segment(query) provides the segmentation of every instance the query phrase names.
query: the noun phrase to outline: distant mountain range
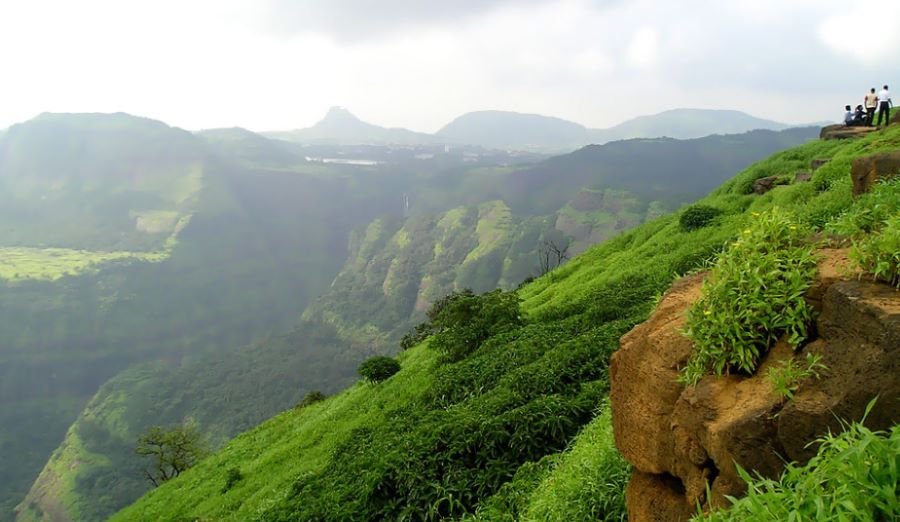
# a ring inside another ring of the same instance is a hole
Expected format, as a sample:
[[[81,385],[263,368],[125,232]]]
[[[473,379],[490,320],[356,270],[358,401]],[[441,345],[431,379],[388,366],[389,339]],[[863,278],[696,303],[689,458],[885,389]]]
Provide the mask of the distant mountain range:
[[[431,135],[400,128],[386,128],[364,122],[344,108],[333,106],[322,120],[309,128],[289,131],[261,133],[267,137],[302,143],[319,144],[354,145],[365,144],[376,145],[399,144],[423,144],[437,142],[436,138]]]
[[[668,137],[678,139],[690,139],[716,134],[735,134],[755,130],[782,130],[793,126],[756,117],[737,110],[675,109],[652,115],[640,116],[606,129],[590,129],[580,124],[555,117],[504,111],[475,111],[460,116],[433,134],[420,133],[400,128],[385,128],[362,121],[344,108],[332,107],[323,120],[306,129],[262,133],[267,137],[307,144],[357,145],[362,144],[382,145],[391,144],[402,145],[444,143],[454,145],[471,145],[494,149],[506,149],[553,153],[569,151],[591,144],[602,144],[623,139]]]

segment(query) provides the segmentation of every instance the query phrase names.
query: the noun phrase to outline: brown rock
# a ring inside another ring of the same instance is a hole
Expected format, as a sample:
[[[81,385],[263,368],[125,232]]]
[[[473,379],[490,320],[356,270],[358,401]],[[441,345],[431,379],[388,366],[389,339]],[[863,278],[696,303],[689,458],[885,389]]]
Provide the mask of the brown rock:
[[[810,166],[810,170],[814,172],[816,170],[830,161],[830,158],[816,158],[811,161]]]
[[[835,139],[845,139],[854,138],[866,135],[872,132],[877,131],[877,127],[855,126],[846,126],[842,124],[837,124],[823,127],[820,133],[820,139],[828,140]]]
[[[851,279],[845,250],[827,249],[821,252],[818,280],[805,297],[821,312],[817,324],[819,337],[796,354],[784,339],[768,351],[754,375],[708,376],[689,389],[676,383],[678,372],[691,351],[681,333],[687,308],[699,297],[703,276],[682,279],[666,294],[650,319],[623,337],[620,350],[613,354],[611,369],[611,400],[616,444],[635,469],[627,494],[629,521],[688,520],[684,506],[727,507],[727,496],[741,496],[746,487],[737,473],[737,466],[768,477],[778,477],[786,459],[805,463],[817,450],[809,444],[830,431],[839,431],[841,419],[859,420],[873,397],[880,396],[866,421],[873,429],[885,429],[900,422],[900,292],[888,285]],[[805,380],[790,401],[776,394],[767,376],[768,370],[794,357],[803,365],[807,353],[820,354],[828,368],[819,379]]]
[[[635,470],[626,490],[626,502],[629,521],[668,522],[681,522],[690,518],[693,513],[692,507],[686,503],[680,489],[680,482],[671,476],[646,474]]]
[[[627,459],[643,472],[659,474],[665,472],[671,460],[673,442],[670,436],[670,416],[683,387],[676,382],[678,372],[691,353],[691,342],[679,332],[685,324],[685,312],[690,304],[699,297],[704,273],[678,280],[663,298],[650,320],[636,327],[622,338],[620,349],[612,356],[610,366],[614,433],[618,448]]]
[[[900,173],[900,151],[891,151],[858,158],[853,160],[851,168],[851,176],[853,184],[853,194],[857,196],[870,190],[875,183],[880,180],[896,176]]]
[[[764,194],[773,189],[778,183],[779,177],[777,176],[771,176],[762,178],[756,180],[753,185],[753,192],[760,195]]]
[[[796,172],[794,179],[794,183],[807,182],[811,180],[812,176],[812,172]]]

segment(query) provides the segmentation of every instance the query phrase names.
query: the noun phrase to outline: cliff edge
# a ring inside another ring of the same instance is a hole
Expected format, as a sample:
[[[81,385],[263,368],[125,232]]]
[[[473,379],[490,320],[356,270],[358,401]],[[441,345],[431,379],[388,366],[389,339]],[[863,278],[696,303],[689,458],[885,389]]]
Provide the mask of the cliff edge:
[[[865,421],[872,429],[884,429],[900,422],[900,292],[888,285],[861,279],[850,273],[846,250],[826,249],[820,252],[817,281],[804,297],[819,312],[814,337],[795,351],[782,339],[767,353],[754,375],[707,376],[694,386],[683,386],[676,381],[692,350],[691,341],[682,334],[688,308],[699,298],[705,273],[687,277],[675,283],[649,319],[624,336],[611,362],[613,424],[617,448],[635,468],[627,491],[629,520],[634,521],[681,521],[689,519],[699,505],[706,509],[728,506],[727,496],[742,496],[747,485],[739,478],[736,465],[767,477],[777,478],[787,461],[807,462],[815,453],[814,440],[830,431],[840,431],[843,420],[860,420],[873,397],[879,399]],[[805,358],[807,354],[818,354],[827,368],[819,377],[803,381],[791,400],[778,394],[767,376],[768,369],[794,358]]]

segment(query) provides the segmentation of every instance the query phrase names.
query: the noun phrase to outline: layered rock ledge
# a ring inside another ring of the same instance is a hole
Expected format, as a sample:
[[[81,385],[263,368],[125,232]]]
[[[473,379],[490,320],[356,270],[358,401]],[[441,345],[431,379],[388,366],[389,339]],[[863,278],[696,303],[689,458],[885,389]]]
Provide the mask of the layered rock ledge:
[[[727,497],[745,494],[745,483],[738,477],[736,465],[774,479],[783,471],[785,461],[806,462],[816,451],[813,441],[830,431],[840,431],[842,420],[859,420],[873,397],[880,397],[865,422],[873,429],[883,429],[900,422],[900,292],[890,286],[849,276],[845,250],[823,250],[818,279],[805,297],[819,312],[814,338],[795,352],[784,340],[768,351],[755,375],[708,376],[691,388],[677,384],[678,374],[691,353],[691,341],[682,335],[688,308],[698,299],[705,274],[688,277],[675,283],[650,319],[625,335],[611,362],[613,422],[617,447],[635,468],[626,494],[630,522],[688,520],[698,504],[708,509],[728,506]],[[807,353],[820,354],[827,369],[819,379],[805,380],[790,401],[778,395],[766,376],[767,369],[792,357],[805,360]]]

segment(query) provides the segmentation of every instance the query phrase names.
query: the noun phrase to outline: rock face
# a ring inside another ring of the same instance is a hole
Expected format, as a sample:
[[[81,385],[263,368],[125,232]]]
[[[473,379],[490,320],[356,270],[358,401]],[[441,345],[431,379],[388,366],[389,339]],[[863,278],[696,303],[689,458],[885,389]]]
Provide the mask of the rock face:
[[[819,266],[820,276],[806,298],[820,313],[816,326],[819,337],[795,352],[782,340],[767,353],[755,375],[708,376],[691,388],[675,382],[691,351],[691,342],[681,334],[687,309],[699,297],[704,273],[677,281],[651,318],[625,335],[611,361],[613,423],[617,447],[635,468],[627,493],[629,521],[687,521],[697,504],[714,508],[727,506],[726,495],[741,496],[746,490],[734,464],[769,477],[779,476],[785,459],[806,462],[816,451],[807,445],[830,430],[840,431],[840,419],[859,420],[872,397],[880,396],[866,423],[879,430],[900,422],[900,292],[887,285],[867,281],[845,280],[846,252],[827,249]],[[820,354],[828,369],[820,378],[804,381],[790,402],[777,395],[766,376],[767,370],[792,357],[805,359],[806,353]]]
[[[768,192],[778,185],[783,184],[780,176],[768,176],[756,180],[753,184],[753,192],[756,194],[761,195]]]
[[[846,126],[842,124],[824,126],[820,132],[820,139],[828,140],[833,139],[844,139],[853,138],[866,135],[877,130],[877,127],[855,126]]]
[[[858,158],[853,160],[851,168],[851,176],[853,184],[853,195],[859,195],[869,191],[875,183],[880,180],[900,175],[900,151],[891,151]]]
[[[830,161],[830,158],[816,158],[811,161],[810,166],[810,171],[815,171]]]

